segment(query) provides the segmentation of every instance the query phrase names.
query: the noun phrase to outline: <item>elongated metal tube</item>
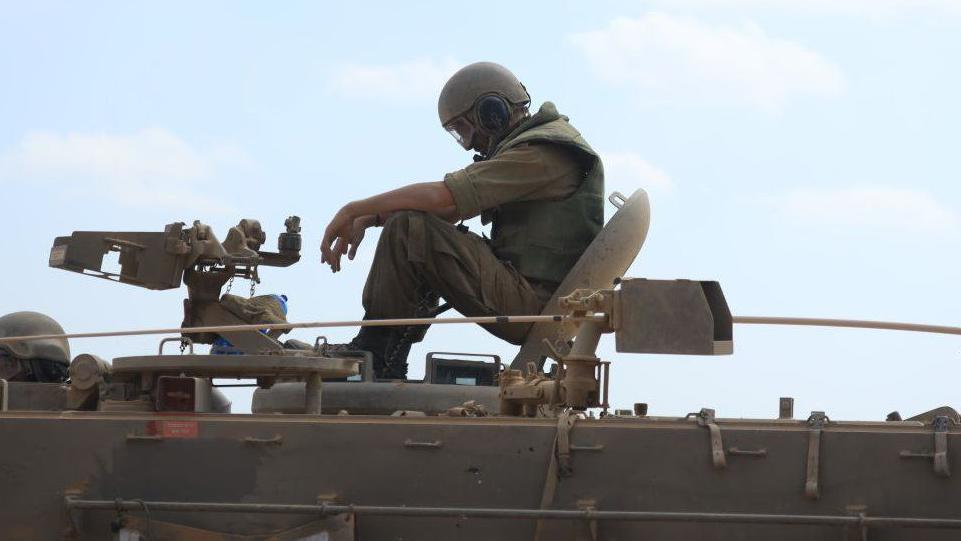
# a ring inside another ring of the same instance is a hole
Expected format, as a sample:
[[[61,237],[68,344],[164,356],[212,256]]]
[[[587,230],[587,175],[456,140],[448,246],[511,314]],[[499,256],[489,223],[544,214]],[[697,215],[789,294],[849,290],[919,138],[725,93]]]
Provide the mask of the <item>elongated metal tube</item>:
[[[778,514],[633,511],[528,509],[453,507],[373,506],[332,504],[267,504],[245,503],[147,501],[135,500],[88,500],[67,498],[66,505],[69,510],[133,511],[200,512],[256,513],[319,515],[323,516],[347,513],[374,516],[484,518],[535,520],[546,519],[565,520],[576,519],[591,520],[684,522],[842,526],[860,526],[876,528],[930,528],[961,529],[961,519],[869,516],[859,515],[800,515]]]
[[[604,329],[600,322],[584,322],[579,328],[575,336],[573,345],[569,355],[578,356],[591,356],[596,355],[596,351],[601,337],[604,332]]]
[[[732,321],[736,324],[807,326],[874,329],[879,330],[893,330],[913,332],[920,332],[940,334],[961,335],[961,327],[935,325],[911,323],[863,320],[812,318],[788,317],[756,316],[735,316]]]
[[[322,380],[319,374],[313,372],[307,379],[305,385],[305,413],[317,415],[321,415],[322,393]]]
[[[533,316],[494,316],[438,318],[415,318],[368,320],[354,320],[318,322],[258,324],[162,328],[133,330],[39,335],[0,338],[0,344],[57,338],[70,339],[149,335],[234,332],[312,328],[393,326],[407,326],[472,323],[478,324],[525,323],[538,323],[553,322],[562,323],[566,321],[605,321],[606,315],[592,315],[575,318],[563,315],[535,315]]]
[[[191,333],[232,332],[310,328],[356,327],[375,326],[404,326],[450,324],[533,323],[605,322],[607,315],[600,314],[578,317],[559,315],[499,316],[444,318],[418,318],[367,320],[353,320],[318,322],[237,325],[164,328],[132,330],[6,337],[0,338],[0,344],[57,338],[69,339]],[[735,316],[732,322],[736,324],[831,327],[905,331],[952,335],[961,335],[961,327],[886,321],[766,316]]]

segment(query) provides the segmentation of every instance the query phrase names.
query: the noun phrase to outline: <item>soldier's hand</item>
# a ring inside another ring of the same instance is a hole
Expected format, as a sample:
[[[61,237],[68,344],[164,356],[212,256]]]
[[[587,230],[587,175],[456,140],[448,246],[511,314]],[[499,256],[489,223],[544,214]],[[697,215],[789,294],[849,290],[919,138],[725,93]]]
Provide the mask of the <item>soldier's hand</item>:
[[[340,269],[340,263],[342,255],[348,252],[348,246],[353,235],[353,227],[354,217],[350,215],[346,206],[338,211],[326,228],[323,239],[321,243],[322,263],[328,263],[333,272],[338,272]]]
[[[356,254],[358,247],[363,240],[365,236],[366,229],[372,226],[373,224],[372,216],[357,217],[353,222],[353,230],[350,240],[349,249],[347,255],[349,260],[353,260]]]

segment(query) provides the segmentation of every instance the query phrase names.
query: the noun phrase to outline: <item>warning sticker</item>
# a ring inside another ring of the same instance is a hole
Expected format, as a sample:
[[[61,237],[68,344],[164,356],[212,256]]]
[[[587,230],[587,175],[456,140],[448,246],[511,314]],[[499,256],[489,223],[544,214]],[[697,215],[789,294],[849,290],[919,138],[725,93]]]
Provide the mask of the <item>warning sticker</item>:
[[[177,438],[188,439],[197,438],[199,430],[198,421],[174,421],[152,421],[148,423],[147,431],[152,435],[160,436],[164,438]]]

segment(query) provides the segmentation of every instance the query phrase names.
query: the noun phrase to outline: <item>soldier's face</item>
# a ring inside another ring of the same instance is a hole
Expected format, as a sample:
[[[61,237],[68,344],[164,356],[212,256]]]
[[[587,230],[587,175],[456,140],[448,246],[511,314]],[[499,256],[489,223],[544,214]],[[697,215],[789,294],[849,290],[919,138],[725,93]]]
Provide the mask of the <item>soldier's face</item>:
[[[444,127],[465,150],[469,150],[474,146],[474,141],[477,137],[476,131],[473,126],[463,115],[456,118]]]

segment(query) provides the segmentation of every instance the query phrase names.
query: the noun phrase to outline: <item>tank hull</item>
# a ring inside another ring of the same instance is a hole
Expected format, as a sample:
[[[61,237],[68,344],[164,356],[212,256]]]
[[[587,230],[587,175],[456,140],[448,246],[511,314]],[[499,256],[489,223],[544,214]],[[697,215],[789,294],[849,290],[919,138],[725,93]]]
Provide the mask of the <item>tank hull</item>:
[[[555,447],[559,428],[555,419],[280,415],[176,415],[80,412],[0,412],[0,472],[0,539],[109,539],[117,510],[68,509],[67,497],[88,501],[146,501],[150,527],[142,510],[118,514],[133,529],[152,528],[150,539],[319,539],[322,531],[331,539],[533,539],[538,517],[510,515],[510,510],[539,510],[548,493],[549,510],[599,510],[597,520],[544,517],[540,524],[542,539],[602,539],[837,539],[858,534],[865,523],[871,539],[956,539],[960,530],[862,522],[856,516],[961,519],[961,482],[936,471],[928,457],[936,441],[930,426],[915,422],[869,423],[829,423],[819,433],[814,480],[817,494],[810,493],[813,428],[803,421],[717,420],[724,466],[718,466],[710,428],[693,420],[640,417],[578,420],[568,434],[570,446]],[[260,512],[149,509],[152,502],[200,502],[267,506]],[[357,512],[321,518],[320,512],[292,514],[269,505],[315,505],[358,505]],[[846,520],[820,526],[746,515],[839,517]],[[558,451],[570,453],[570,473],[557,478],[552,491],[550,465]],[[602,512],[622,512],[712,514],[683,517],[601,517]],[[958,430],[952,426],[945,437],[948,463],[958,459]],[[404,512],[403,508],[463,508],[459,516]],[[494,508],[504,511],[485,515],[470,510]]]

